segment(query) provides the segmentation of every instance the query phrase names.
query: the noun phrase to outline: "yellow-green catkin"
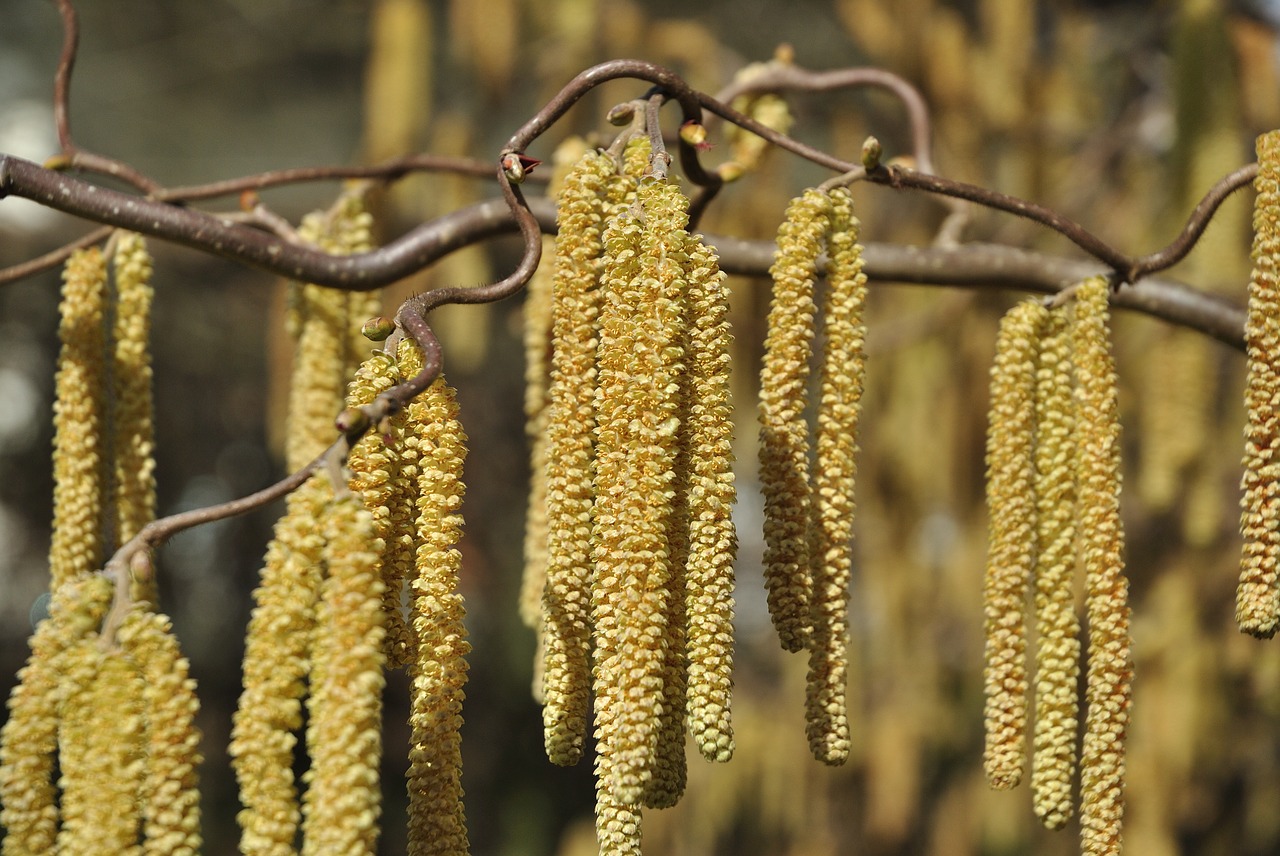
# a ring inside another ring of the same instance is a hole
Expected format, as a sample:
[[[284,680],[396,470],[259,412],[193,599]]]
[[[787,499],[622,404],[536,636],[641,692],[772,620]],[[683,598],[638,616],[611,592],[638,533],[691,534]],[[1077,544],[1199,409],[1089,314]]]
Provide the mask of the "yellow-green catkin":
[[[470,649],[464,624],[465,606],[458,588],[462,557],[457,547],[463,522],[460,511],[464,490],[462,471],[467,447],[452,388],[439,378],[409,405],[409,421],[419,458],[416,575],[411,584],[413,626],[417,637],[418,659],[410,668],[411,685],[408,852],[412,856],[423,854],[467,854],[469,847],[462,800],[460,731],[467,670],[466,655]],[[417,374],[422,363],[415,346],[408,343],[401,350],[401,370],[407,375]]]
[[[690,468],[688,494],[689,543],[685,587],[687,674],[687,715],[689,728],[701,754],[709,760],[726,762],[732,756],[734,745],[730,706],[733,662],[734,572],[737,538],[732,516],[736,495],[733,470],[731,409],[729,377],[731,335],[728,320],[728,291],[714,253],[696,235],[689,238],[687,283],[689,399],[687,403],[688,421],[684,434]]]
[[[112,414],[114,518],[115,544],[124,544],[155,518],[156,502],[154,444],[154,417],[150,343],[152,288],[152,260],[143,238],[135,233],[120,233],[117,238],[113,264],[116,295],[112,368],[113,410]],[[134,600],[155,602],[157,598],[154,574],[145,579],[132,581]]]
[[[240,788],[241,851],[247,856],[285,856],[292,853],[300,816],[293,771],[294,749],[302,722],[302,705],[310,664],[310,642],[315,628],[325,536],[316,525],[334,492],[326,479],[314,477],[290,494],[268,549],[247,632],[243,670],[243,688],[233,722],[229,751]]]
[[[60,659],[59,699],[57,717],[59,811],[61,815],[54,852],[71,856],[88,856],[99,851],[96,845],[97,823],[101,818],[96,811],[99,798],[97,777],[104,773],[97,762],[105,750],[95,716],[94,688],[101,685],[97,678],[103,659],[97,638],[86,636],[69,645]]]
[[[61,852],[75,852],[82,841],[84,853],[135,854],[141,828],[142,814],[141,810],[147,769],[145,758],[146,737],[143,704],[144,687],[135,663],[118,649],[96,652],[99,659],[93,681],[68,703],[72,708],[67,715],[77,721],[83,715],[73,708],[83,704],[87,735],[68,735],[69,739],[85,741],[84,769],[76,773],[75,790],[83,786],[88,791],[83,802],[84,810],[75,823],[69,814],[63,828],[69,840]],[[75,801],[75,794],[64,791],[64,801]]]
[[[194,723],[199,707],[187,660],[182,656],[168,618],[147,608],[135,607],[122,623],[117,636],[122,650],[135,662],[142,679],[142,700],[146,731],[146,775],[142,788],[143,855],[151,856],[195,856],[201,848],[200,807],[198,776],[200,732]]]
[[[828,239],[828,284],[822,311],[823,344],[811,502],[810,565],[812,578],[810,651],[806,693],[806,730],[812,755],[826,764],[840,764],[847,760],[851,746],[846,697],[850,640],[848,606],[852,569],[852,547],[858,422],[865,370],[865,327],[862,317],[868,291],[858,241],[859,222],[854,215],[851,195],[846,188],[831,191],[831,218]]]
[[[1255,180],[1254,237],[1252,253],[1253,270],[1249,290],[1245,333],[1247,352],[1246,415],[1241,531],[1243,538],[1242,566],[1237,595],[1236,619],[1242,631],[1269,639],[1280,626],[1280,480],[1276,474],[1280,450],[1280,131],[1272,131],[1257,138],[1259,171]]]
[[[989,551],[984,583],[985,685],[985,738],[984,767],[988,781],[993,788],[1010,788],[1020,783],[1025,759],[1024,743],[1027,719],[1026,616],[1030,580],[1035,556],[1036,519],[1034,431],[1037,351],[1049,310],[1033,298],[1013,306],[1001,322],[991,376],[986,460]]]
[[[372,853],[376,848],[381,810],[380,774],[382,713],[384,612],[374,520],[359,496],[350,493],[335,499],[319,522],[329,535],[323,554],[326,570],[313,657],[308,704],[307,746],[310,757],[303,811],[303,854]]]
[[[771,269],[773,287],[760,389],[760,477],[764,499],[764,574],[770,614],[784,650],[798,651],[805,647],[811,632],[810,599],[812,584],[809,560],[809,430],[804,414],[814,334],[816,265],[822,241],[830,226],[830,197],[812,188],[790,203],[776,239],[777,249]]]
[[[112,584],[100,575],[81,574],[64,581],[53,590],[49,617],[40,623],[30,641],[31,653],[8,700],[8,717],[0,733],[0,825],[6,830],[1,852],[6,856],[40,856],[54,851],[60,816],[53,774],[63,696],[67,687],[67,651],[82,642],[88,642],[87,652],[93,656],[97,640],[90,638],[97,630],[111,600]]]
[[[75,251],[64,267],[59,329],[60,350],[55,380],[53,477],[53,521],[50,552],[51,588],[56,589],[61,583],[77,575],[95,571],[102,565],[104,545],[105,444],[107,387],[105,318],[107,267],[101,251],[96,247]]]
[[[151,284],[152,262],[143,237],[132,233],[122,233],[117,239],[114,260],[116,299],[114,331],[114,359],[112,369],[114,397],[114,468],[116,541],[121,544],[132,538],[155,515],[154,440],[151,355],[149,345],[153,291]]]
[[[1034,812],[1047,828],[1060,829],[1073,814],[1072,785],[1075,776],[1078,724],[1079,626],[1074,600],[1077,459],[1070,332],[1065,309],[1052,310],[1042,340],[1036,379],[1035,418],[1035,498],[1037,514],[1036,559],[1034,574],[1034,605],[1037,639],[1034,684],[1033,758],[1031,780]]]
[[[375,541],[373,547],[379,558],[380,582],[383,592],[384,644],[387,668],[400,668],[415,659],[416,644],[403,607],[404,586],[414,562],[413,521],[417,516],[412,504],[416,496],[416,462],[409,464],[413,472],[406,472],[403,445],[396,435],[402,433],[405,422],[403,410],[392,416],[387,427],[392,432],[384,437],[381,426],[375,426],[352,449],[348,458],[351,489],[361,495],[374,521]],[[396,360],[383,350],[370,355],[357,370],[348,392],[348,407],[365,406],[402,380]]]
[[[721,173],[728,179],[758,169],[765,154],[771,144],[758,135],[734,125],[726,127],[725,133],[730,144],[733,160],[721,168]],[[774,93],[760,93],[740,96],[734,99],[732,106],[764,125],[783,134],[788,133],[794,123],[794,119],[784,98]],[[740,70],[735,76],[735,82],[742,82],[767,72],[779,64],[790,64],[785,51],[780,51],[783,55],[768,63],[753,63]]]
[[[1087,605],[1089,647],[1086,680],[1086,715],[1081,760],[1081,795],[1080,820],[1083,852],[1089,856],[1120,853],[1125,763],[1125,741],[1131,702],[1132,663],[1128,585],[1123,566],[1123,532],[1119,512],[1120,474],[1120,436],[1116,372],[1110,351],[1109,312],[1109,285],[1103,277],[1084,280],[1077,289],[1072,334],[1076,372],[1077,436],[1079,441],[1078,488],[1079,523]]]
[[[680,344],[682,269],[678,245],[672,241],[673,223],[683,224],[682,198],[675,186],[646,178],[637,191],[639,211],[622,212],[612,220],[604,235],[605,253],[610,262],[603,273],[596,399],[596,456],[593,537],[594,579],[591,586],[595,649],[594,676],[598,749],[603,774],[613,779],[611,793],[622,805],[639,805],[653,777],[663,701],[667,688],[668,599],[673,596],[669,531],[674,495],[673,482],[679,424],[676,395],[683,356]]]
[[[543,694],[544,743],[549,760],[560,765],[574,764],[581,758],[590,706],[590,632],[591,519],[593,500],[593,431],[595,424],[595,403],[599,265],[604,249],[602,231],[607,209],[607,186],[615,173],[614,161],[604,153],[588,152],[565,179],[559,195],[558,233],[553,284],[551,373],[547,409],[546,484],[547,558],[542,604],[544,643]]]

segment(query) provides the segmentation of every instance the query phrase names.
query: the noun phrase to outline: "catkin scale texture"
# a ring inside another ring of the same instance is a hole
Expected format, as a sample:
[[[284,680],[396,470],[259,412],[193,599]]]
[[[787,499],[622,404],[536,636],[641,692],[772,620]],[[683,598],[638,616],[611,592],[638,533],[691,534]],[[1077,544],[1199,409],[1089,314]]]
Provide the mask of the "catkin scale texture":
[[[771,272],[773,287],[760,389],[760,479],[764,496],[765,580],[770,614],[784,650],[803,650],[811,633],[810,598],[812,582],[809,564],[810,481],[809,472],[809,428],[804,418],[816,309],[814,298],[817,258],[830,221],[830,201],[828,195],[812,189],[791,202],[777,236],[777,249]]]
[[[1023,745],[1027,719],[1026,633],[1025,614],[1034,555],[1036,526],[1034,437],[1036,353],[1048,311],[1036,300],[1021,302],[1007,313],[1000,326],[992,371],[987,448],[987,498],[990,538],[990,547],[984,583],[986,731],[984,766],[989,783],[996,788],[1011,788],[1020,782],[1025,756]]]
[[[1241,532],[1243,537],[1241,572],[1237,593],[1236,619],[1242,631],[1269,639],[1280,626],[1280,466],[1280,346],[1280,132],[1270,132],[1257,139],[1259,170],[1255,183],[1253,270],[1249,286],[1245,335],[1247,355],[1245,450],[1243,459]]]
[[[1080,816],[1082,847],[1087,856],[1110,856],[1120,851],[1125,763],[1125,742],[1131,700],[1132,662],[1127,581],[1123,563],[1123,532],[1119,512],[1120,476],[1118,402],[1115,368],[1110,351],[1109,312],[1109,285],[1103,277],[1087,279],[1078,287],[1072,333],[1077,374],[1078,500],[1087,607],[1089,648],[1086,679],[1087,708],[1081,757],[1081,799]]]

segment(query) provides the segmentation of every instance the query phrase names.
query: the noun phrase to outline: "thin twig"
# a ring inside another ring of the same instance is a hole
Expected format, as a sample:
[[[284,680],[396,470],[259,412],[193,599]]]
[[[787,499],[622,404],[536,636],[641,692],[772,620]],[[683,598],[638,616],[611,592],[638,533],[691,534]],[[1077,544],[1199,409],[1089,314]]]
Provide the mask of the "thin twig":
[[[115,230],[114,226],[102,226],[67,244],[33,259],[0,270],[0,285],[20,280],[59,266],[77,250],[102,242]]]

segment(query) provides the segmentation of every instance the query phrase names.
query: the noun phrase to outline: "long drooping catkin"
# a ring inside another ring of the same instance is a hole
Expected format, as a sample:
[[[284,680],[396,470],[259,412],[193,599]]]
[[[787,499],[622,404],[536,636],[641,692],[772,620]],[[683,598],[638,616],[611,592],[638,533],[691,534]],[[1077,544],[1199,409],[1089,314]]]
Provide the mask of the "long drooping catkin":
[[[51,589],[79,574],[91,573],[101,567],[103,548],[104,475],[107,386],[106,382],[105,321],[107,270],[103,255],[97,247],[76,251],[65,264],[59,328],[60,349],[55,380],[53,478],[53,520],[50,551]]]
[[[313,478],[289,496],[269,546],[248,627],[243,668],[243,688],[233,723],[229,751],[240,788],[241,849],[246,855],[285,856],[292,853],[300,817],[293,771],[295,733],[302,725],[302,703],[309,667],[309,644],[314,629],[320,588],[324,538],[315,525],[333,493],[326,479]]]
[[[387,669],[399,668],[414,660],[416,647],[412,629],[406,622],[402,605],[405,584],[414,561],[413,525],[417,467],[416,457],[407,461],[403,445],[397,438],[405,428],[405,414],[403,409],[392,415],[388,424],[391,434],[385,437],[377,430],[369,432],[351,450],[348,461],[351,477],[350,488],[363,496],[365,506],[373,517],[383,596],[384,645]],[[379,351],[369,356],[357,370],[348,392],[348,406],[357,407],[371,403],[376,397],[403,379],[392,355]]]
[[[1116,375],[1110,351],[1109,312],[1109,283],[1102,277],[1087,279],[1077,288],[1072,336],[1077,377],[1076,399],[1078,410],[1077,435],[1079,439],[1078,488],[1079,521],[1087,603],[1089,646],[1086,691],[1087,708],[1081,762],[1081,830],[1083,851],[1090,856],[1112,855],[1120,851],[1125,763],[1125,740],[1131,700],[1132,663],[1127,581],[1123,564],[1123,531],[1119,514],[1120,472],[1120,445]]]
[[[1036,655],[1032,779],[1034,811],[1047,828],[1060,829],[1072,814],[1072,783],[1076,769],[1076,745],[1078,725],[1079,626],[1074,601],[1077,451],[1072,381],[1071,338],[1065,309],[1052,311],[1043,336],[1036,379],[1035,495],[1037,522],[1034,598],[1037,642]]]
[[[670,236],[675,188],[664,183],[643,181],[638,193],[643,219],[627,212],[612,220],[605,235],[605,251],[611,262],[603,274],[596,407],[597,421],[592,600],[595,649],[596,719],[603,774],[613,777],[612,793],[622,804],[637,805],[652,775],[665,682],[664,661],[672,573],[666,528],[672,512],[676,436],[679,426],[675,396],[683,353],[679,346],[681,264],[658,243]]]
[[[853,534],[857,433],[863,385],[865,329],[862,318],[867,295],[858,236],[860,224],[853,213],[852,198],[846,187],[831,191],[830,233],[827,238],[828,286],[822,309],[823,351],[821,361],[811,508],[809,562],[812,576],[810,648],[806,695],[806,730],[812,755],[826,764],[839,764],[847,760],[851,745],[846,700],[849,643],[848,603],[852,569],[851,541]]]
[[[458,586],[462,558],[456,546],[461,536],[462,470],[466,452],[466,436],[458,420],[457,404],[452,389],[440,378],[410,404],[408,419],[419,466],[416,571],[411,584],[412,620],[417,639],[417,661],[409,667],[411,684],[408,853],[461,856],[470,850],[462,801],[460,732],[469,647],[464,624],[465,608]],[[403,342],[400,349],[400,369],[408,377],[421,371],[421,355],[414,343]]]
[[[118,637],[122,650],[135,661],[143,682],[142,701],[146,724],[146,778],[142,789],[143,853],[149,856],[194,856],[201,847],[200,811],[197,768],[201,760],[199,752],[200,734],[194,723],[199,706],[195,693],[195,683],[189,676],[189,663],[182,657],[168,618],[141,605],[132,609],[119,629]]]
[[[992,370],[987,443],[987,497],[990,547],[984,584],[985,639],[986,739],[984,764],[988,781],[995,788],[1013,788],[1021,779],[1024,760],[1024,740],[1027,718],[1026,634],[1025,617],[1034,554],[1036,527],[1034,434],[1036,355],[1048,312],[1038,300],[1028,300],[1013,307],[1001,322]]]
[[[1243,557],[1237,596],[1236,618],[1242,631],[1261,637],[1272,637],[1280,625],[1280,480],[1275,473],[1280,454],[1280,131],[1272,131],[1257,138],[1259,170],[1255,183],[1256,195],[1254,214],[1253,271],[1248,293],[1248,307],[1245,331],[1247,351],[1246,414],[1242,510]]]
[[[374,520],[359,496],[349,493],[332,501],[318,522],[329,534],[323,554],[327,576],[324,582],[312,657],[308,710],[307,743],[310,757],[303,811],[303,854],[370,853],[376,849],[381,811],[380,778],[384,636],[383,588],[378,566]]]
[[[771,271],[773,287],[760,389],[760,476],[764,500],[764,572],[770,614],[784,649],[792,651],[802,650],[811,632],[809,545],[809,429],[804,417],[816,309],[813,294],[821,242],[830,224],[830,199],[824,192],[809,190],[791,202],[777,236],[777,250]]]
[[[688,336],[688,422],[683,435],[690,468],[688,495],[689,544],[685,583],[686,648],[688,661],[687,710],[689,728],[702,755],[710,760],[728,761],[734,748],[730,708],[733,660],[734,561],[738,542],[731,513],[736,499],[733,471],[731,405],[729,399],[730,332],[727,317],[727,290],[714,253],[696,236],[689,238],[687,290]]]
[[[553,287],[553,348],[547,419],[546,508],[548,532],[546,579],[542,594],[544,643],[543,712],[545,749],[553,764],[574,764],[581,756],[589,713],[591,686],[589,657],[590,623],[591,526],[595,403],[599,260],[604,250],[601,234],[606,213],[606,184],[615,171],[612,159],[603,153],[589,152],[566,178],[559,196],[558,234]]]

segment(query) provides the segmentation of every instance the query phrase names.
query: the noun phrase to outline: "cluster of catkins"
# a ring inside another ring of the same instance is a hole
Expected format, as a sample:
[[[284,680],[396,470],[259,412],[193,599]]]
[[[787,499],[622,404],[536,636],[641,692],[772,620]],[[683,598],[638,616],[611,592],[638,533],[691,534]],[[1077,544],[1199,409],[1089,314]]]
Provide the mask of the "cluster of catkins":
[[[1048,828],[1061,828],[1073,813],[1072,782],[1075,776],[1078,723],[1077,681],[1081,651],[1073,581],[1078,557],[1083,566],[1088,632],[1084,735],[1080,771],[1080,816],[1083,850],[1089,854],[1115,854],[1120,848],[1125,733],[1129,719],[1132,669],[1127,582],[1123,570],[1123,533],[1119,514],[1120,446],[1115,368],[1110,353],[1108,282],[1099,276],[1079,283],[1069,304],[1051,309],[1034,299],[1016,305],[1001,322],[991,380],[990,421],[987,445],[987,493],[990,521],[990,548],[984,591],[986,651],[986,775],[994,788],[1017,786],[1023,774],[1028,689],[1026,605],[1032,603],[1037,644],[1035,649],[1032,786],[1035,813]]]
[[[61,344],[55,386],[54,519],[49,610],[32,637],[30,657],[9,700],[9,715],[0,738],[0,817],[4,856],[132,852],[190,854],[201,846],[197,776],[199,733],[193,724],[199,703],[167,617],[156,611],[150,560],[144,555],[116,585],[98,572],[108,550],[133,538],[155,515],[150,349],[151,259],[140,236],[115,235],[112,271],[97,247],[75,253],[66,264],[59,330]]]

